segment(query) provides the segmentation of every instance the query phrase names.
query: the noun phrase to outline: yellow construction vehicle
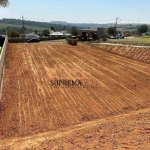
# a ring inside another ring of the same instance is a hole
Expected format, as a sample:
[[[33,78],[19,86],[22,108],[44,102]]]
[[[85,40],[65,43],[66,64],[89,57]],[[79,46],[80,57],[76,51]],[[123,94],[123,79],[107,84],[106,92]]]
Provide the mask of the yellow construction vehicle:
[[[77,45],[78,39],[74,36],[69,37],[71,38],[66,39],[67,43],[73,45]]]

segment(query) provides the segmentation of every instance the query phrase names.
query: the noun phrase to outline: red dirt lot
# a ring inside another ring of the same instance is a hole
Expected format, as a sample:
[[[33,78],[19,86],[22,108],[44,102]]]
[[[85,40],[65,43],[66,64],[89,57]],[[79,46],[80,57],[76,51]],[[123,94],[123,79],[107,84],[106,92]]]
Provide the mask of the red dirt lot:
[[[116,46],[118,45],[114,46],[115,45],[104,43],[106,44],[93,44],[94,47],[97,47],[101,49],[101,50],[108,51],[111,53],[114,53],[128,58],[132,58],[132,59],[148,63],[150,63],[150,47],[148,46],[138,46],[124,45],[120,45]]]
[[[145,150],[150,149],[150,100],[150,64],[142,62],[135,60],[116,55],[108,52],[98,46],[80,44],[73,46],[66,44],[26,44],[8,44],[6,55],[6,60],[2,96],[0,106],[0,149],[68,149],[119,149],[143,149]],[[51,80],[78,80],[82,82],[81,86],[51,86]]]

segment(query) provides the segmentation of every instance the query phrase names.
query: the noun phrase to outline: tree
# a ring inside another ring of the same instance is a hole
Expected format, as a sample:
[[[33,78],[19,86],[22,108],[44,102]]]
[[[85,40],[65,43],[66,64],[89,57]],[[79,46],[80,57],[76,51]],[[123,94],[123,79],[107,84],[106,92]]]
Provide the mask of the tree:
[[[145,33],[148,31],[148,26],[145,24],[141,25],[138,29],[138,30],[140,34]]]
[[[54,31],[56,29],[52,26],[49,28]]]
[[[116,32],[114,27],[109,27],[108,30],[108,34],[111,35],[115,35]]]
[[[62,29],[62,30],[66,30],[66,26],[64,25]]]
[[[42,33],[40,32],[37,34],[41,37],[42,37]]]
[[[44,29],[46,30],[43,30],[42,35],[45,36],[49,36],[50,33],[48,29]]]
[[[71,30],[71,34],[74,35],[78,35],[77,27],[76,26],[72,26]]]
[[[34,33],[37,34],[39,32],[36,30],[34,30]]]
[[[0,0],[0,6],[5,7],[7,7],[9,5],[9,1],[7,0]]]
[[[15,30],[12,30],[8,32],[8,36],[12,38],[20,37],[20,33]]]
[[[131,31],[124,31],[123,34],[125,37],[128,37],[133,35],[134,33]]]

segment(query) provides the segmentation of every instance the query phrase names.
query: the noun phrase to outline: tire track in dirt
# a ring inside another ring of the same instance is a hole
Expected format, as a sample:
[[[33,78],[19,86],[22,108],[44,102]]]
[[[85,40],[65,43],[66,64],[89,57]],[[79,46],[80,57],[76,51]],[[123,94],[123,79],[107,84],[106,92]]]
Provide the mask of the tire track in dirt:
[[[6,63],[4,83],[2,99],[3,104],[7,102],[0,118],[0,130],[1,138],[8,138],[16,136],[23,136],[35,134],[47,131],[52,131],[66,127],[68,127],[88,121],[94,120],[125,113],[147,107],[149,106],[150,86],[150,82],[149,78],[150,72],[150,66],[147,64],[129,59],[102,51],[101,49],[82,44],[80,44],[76,47],[65,44],[61,45],[57,44],[49,45],[51,44],[9,44],[6,56]],[[85,87],[87,88],[77,87],[70,88],[62,87],[50,87],[50,81],[55,79],[59,80],[62,79],[72,79],[70,80],[78,79],[82,81],[85,80],[91,80],[99,86],[97,87]],[[18,118],[14,122],[13,118]]]

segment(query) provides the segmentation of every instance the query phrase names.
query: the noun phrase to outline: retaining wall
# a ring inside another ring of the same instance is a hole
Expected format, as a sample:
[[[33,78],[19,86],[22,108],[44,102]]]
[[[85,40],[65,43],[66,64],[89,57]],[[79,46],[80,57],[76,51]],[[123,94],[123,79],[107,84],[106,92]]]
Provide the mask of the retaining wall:
[[[5,63],[5,57],[6,49],[8,41],[7,36],[4,36],[0,37],[0,45],[2,48],[2,50],[0,56],[0,99],[1,97],[2,88],[3,80],[4,67]]]
[[[123,45],[111,44],[105,43],[107,44],[93,44],[94,47],[97,47],[104,51],[108,51],[108,52],[112,53],[125,57],[133,59],[139,61],[143,62],[148,63],[150,64],[150,46],[139,46]]]
[[[64,39],[66,39],[66,37],[50,37],[52,38],[48,37],[50,38],[40,38],[40,41],[55,40]],[[8,42],[11,43],[20,43],[22,41],[19,39],[9,39]]]

